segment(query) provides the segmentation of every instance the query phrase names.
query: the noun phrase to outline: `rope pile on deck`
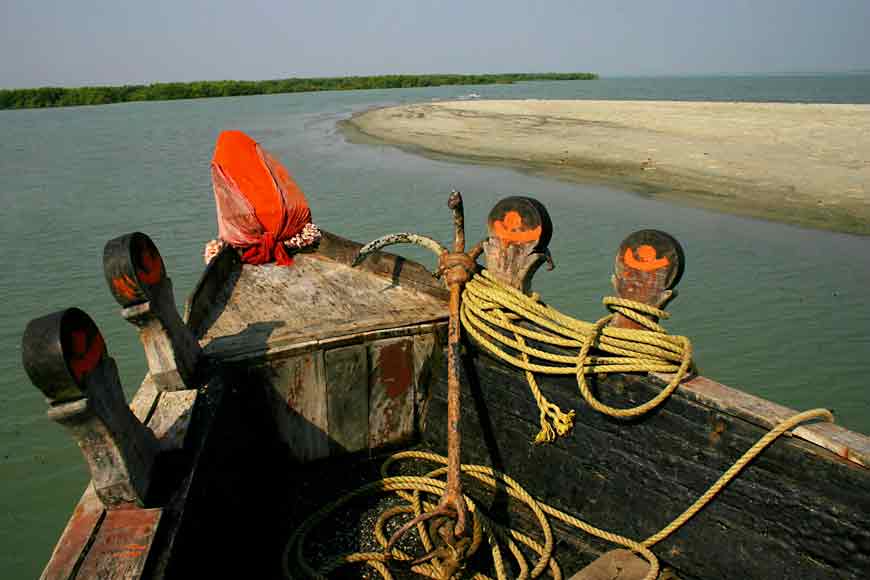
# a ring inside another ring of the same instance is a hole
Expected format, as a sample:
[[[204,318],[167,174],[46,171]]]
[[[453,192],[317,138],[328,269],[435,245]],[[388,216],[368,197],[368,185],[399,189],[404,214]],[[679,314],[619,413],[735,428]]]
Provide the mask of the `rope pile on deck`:
[[[382,466],[382,479],[366,485],[325,506],[304,521],[287,542],[282,563],[286,578],[321,578],[347,564],[364,562],[387,580],[394,578],[386,564],[389,560],[411,562],[410,570],[428,578],[450,580],[487,541],[491,552],[491,565],[498,580],[507,580],[506,551],[512,555],[520,579],[536,578],[547,572],[556,580],[563,577],[555,557],[551,518],[596,537],[625,547],[644,558],[650,565],[644,580],[655,580],[661,567],[651,547],[667,538],[697,514],[755,458],[784,433],[808,420],[834,421],[830,410],[816,409],[799,413],[781,422],[754,444],[680,515],[645,540],[635,540],[595,526],[536,499],[508,475],[486,466],[459,463],[459,406],[458,361],[460,328],[464,329],[478,345],[497,358],[524,371],[540,412],[541,429],[534,442],[549,443],[572,430],[574,411],[565,412],[544,397],[534,374],[575,375],[581,396],[592,409],[618,419],[636,418],[657,408],[669,398],[692,368],[692,343],[684,336],[669,335],[657,321],[670,316],[661,308],[622,296],[605,298],[603,304],[611,313],[592,323],[575,319],[540,301],[540,297],[503,283],[491,272],[477,268],[475,261],[482,251],[481,243],[466,253],[461,197],[454,191],[448,204],[454,212],[455,239],[452,253],[435,241],[415,234],[395,234],[375,240],[361,249],[356,264],[372,252],[393,243],[417,243],[435,252],[439,258],[439,274],[444,275],[451,292],[448,349],[448,457],[412,450],[392,455]],[[305,555],[306,536],[336,511],[359,497],[383,493],[395,493],[407,503],[382,512],[375,525],[374,534],[383,551],[346,554],[314,566]],[[636,372],[672,373],[669,384],[651,400],[629,408],[615,408],[596,399],[587,382],[587,375]],[[485,503],[465,492],[460,475],[480,486],[504,492],[531,511],[540,528],[541,540],[497,521],[480,507]],[[388,471],[394,463],[411,459],[445,465],[420,476],[391,476]],[[415,527],[428,554],[418,560],[395,546],[398,537]],[[680,272],[672,267],[650,296],[659,307],[673,295],[669,289]],[[542,231],[540,219],[537,229],[508,233],[534,251]],[[383,530],[389,521],[407,513],[414,517],[388,540]],[[523,276],[528,276],[545,256],[539,253],[533,260],[522,261]],[[468,572],[473,579],[490,580],[484,572]],[[521,546],[538,556],[534,563],[529,562]],[[431,531],[441,536],[441,547],[435,548]],[[467,537],[465,517],[470,520],[471,537]],[[621,318],[638,329],[615,323]]]
[[[437,454],[415,451],[395,453],[385,461],[381,469],[383,479],[365,485],[322,508],[303,522],[288,540],[282,560],[285,577],[289,579],[324,578],[342,566],[358,563],[366,564],[379,573],[384,580],[394,580],[385,563],[390,560],[410,562],[414,557],[397,548],[386,551],[388,540],[383,530],[390,519],[405,513],[421,514],[424,509],[433,509],[437,502],[420,498],[423,492],[439,498],[444,492],[447,482],[436,478],[446,474],[446,468],[438,468],[421,477],[389,476],[389,466],[401,460],[415,459],[447,465],[447,458]],[[644,580],[653,580],[658,577],[660,566],[657,558],[650,548],[670,536],[701,510],[751,462],[779,437],[802,423],[817,419],[833,422],[833,415],[827,409],[815,409],[799,413],[779,423],[749,449],[703,494],[681,514],[653,535],[640,542],[595,526],[536,499],[511,477],[486,466],[462,464],[462,472],[489,487],[502,489],[529,509],[538,521],[544,544],[515,528],[503,526],[486,515],[472,497],[466,495],[465,499],[473,516],[473,532],[470,545],[464,555],[466,559],[478,551],[485,537],[490,547],[497,580],[507,580],[504,554],[499,542],[505,544],[520,571],[517,579],[539,578],[546,570],[554,580],[563,579],[559,565],[553,554],[554,542],[549,517],[596,537],[629,549],[643,557],[651,565]],[[304,548],[307,535],[331,514],[355,499],[380,493],[396,493],[409,504],[382,512],[373,532],[384,551],[346,554],[333,559],[315,568],[305,556]],[[411,570],[425,577],[442,580],[451,578],[456,571],[455,563],[433,560],[412,566]],[[428,552],[434,548],[425,525],[419,524],[417,528],[421,542]],[[521,543],[539,556],[531,567],[516,542]],[[477,580],[491,580],[490,576],[477,571],[471,577]]]

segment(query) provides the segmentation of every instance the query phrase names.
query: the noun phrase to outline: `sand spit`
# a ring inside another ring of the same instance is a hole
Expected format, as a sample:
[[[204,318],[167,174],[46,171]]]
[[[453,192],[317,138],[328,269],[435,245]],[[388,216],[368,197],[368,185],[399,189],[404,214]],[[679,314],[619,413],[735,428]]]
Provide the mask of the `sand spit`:
[[[527,100],[442,102],[378,109],[355,116],[348,124],[364,134],[389,143],[434,153],[487,162],[504,163],[580,181],[616,182],[638,191],[712,209],[870,236],[870,105],[624,101],[559,101]]]

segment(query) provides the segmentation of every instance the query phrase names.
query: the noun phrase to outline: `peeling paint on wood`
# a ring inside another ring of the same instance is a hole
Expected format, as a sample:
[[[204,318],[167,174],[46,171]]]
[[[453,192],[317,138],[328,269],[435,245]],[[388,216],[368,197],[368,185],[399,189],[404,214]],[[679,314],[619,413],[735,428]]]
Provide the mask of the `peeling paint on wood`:
[[[135,417],[144,424],[148,421],[155,406],[156,406],[159,392],[150,375],[146,375],[139,388],[134,395],[132,400],[129,406]]]
[[[410,339],[402,338],[378,342],[371,345],[371,380],[369,412],[369,448],[376,449],[385,445],[406,441],[413,435],[414,419],[414,389],[412,352],[413,344]]]
[[[197,397],[197,390],[193,389],[189,390],[162,392],[155,410],[148,423],[149,427],[157,438],[162,451],[167,451],[183,449]]]
[[[441,347],[434,332],[413,336],[413,371],[415,379],[414,404],[415,426],[417,432],[422,432],[425,428],[425,418],[427,414],[428,404],[431,393],[431,382],[435,374],[446,361],[441,357],[442,351]]]
[[[85,555],[91,539],[101,521],[106,510],[94,491],[93,485],[89,484],[66,526],[41,576],[41,580],[68,580],[74,577],[79,564]]]
[[[405,327],[446,319],[446,304],[439,298],[403,285],[401,277],[394,281],[385,279],[361,268],[357,269],[318,255],[303,254],[296,256],[293,267],[244,265],[231,293],[225,302],[213,305],[220,314],[208,316],[215,319],[203,338],[207,354],[224,361],[240,354],[246,357],[258,356],[279,345],[290,345],[314,340],[323,342],[333,338],[357,335],[375,330]]]
[[[79,578],[137,579],[142,577],[162,513],[161,509],[108,510],[77,576]]]
[[[369,395],[368,388],[368,355],[366,346],[362,344],[334,349],[325,352],[326,383],[328,403],[328,432],[333,452],[351,452],[365,450],[368,445]]]
[[[268,391],[272,402],[273,415],[281,438],[289,447],[292,454],[300,461],[308,461],[329,456],[327,400],[324,367],[323,352],[319,351],[284,359],[273,360],[252,370]]]

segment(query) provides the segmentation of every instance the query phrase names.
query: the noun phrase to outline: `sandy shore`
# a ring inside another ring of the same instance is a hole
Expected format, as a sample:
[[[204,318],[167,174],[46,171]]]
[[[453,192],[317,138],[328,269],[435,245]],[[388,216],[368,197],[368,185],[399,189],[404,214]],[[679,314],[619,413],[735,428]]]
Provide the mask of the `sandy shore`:
[[[870,235],[870,105],[711,103],[630,101],[469,101],[422,104],[374,110],[356,116],[347,123],[363,135],[425,152],[487,162],[504,163],[580,181],[612,182],[658,196],[708,208],[833,230]]]

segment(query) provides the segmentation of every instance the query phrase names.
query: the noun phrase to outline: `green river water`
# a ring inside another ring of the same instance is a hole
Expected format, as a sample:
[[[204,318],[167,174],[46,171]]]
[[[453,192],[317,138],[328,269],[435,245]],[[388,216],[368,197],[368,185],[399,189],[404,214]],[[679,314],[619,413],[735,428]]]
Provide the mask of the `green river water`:
[[[505,195],[533,195],[548,207],[555,226],[551,247],[558,269],[538,274],[535,287],[550,303],[580,318],[595,319],[604,314],[599,299],[609,292],[609,275],[617,245],[632,230],[654,226],[672,233],[686,248],[687,268],[667,328],[692,338],[703,374],[794,408],[831,407],[842,424],[870,434],[870,238],[816,231],[682,207],[608,187],[562,182],[507,169],[428,159],[387,146],[350,144],[336,127],[338,121],[372,106],[462,97],[473,92],[485,98],[611,98],[847,102],[870,102],[870,76],[846,75],[834,77],[778,77],[638,79],[261,96],[45,110],[0,111],[0,363],[0,578],[37,577],[88,478],[82,457],[62,428],[46,419],[46,403],[21,369],[20,337],[28,320],[73,305],[89,312],[103,332],[130,395],[145,372],[144,358],[133,327],[122,320],[102,278],[102,248],[107,239],[132,231],[146,231],[159,246],[181,304],[201,272],[203,243],[217,235],[208,164],[216,136],[223,129],[243,129],[285,163],[307,194],[317,225],[361,242],[391,231],[413,230],[447,241],[453,229],[445,202],[452,187],[464,192],[469,239],[480,239],[488,208]],[[431,265],[428,256],[409,253]]]

